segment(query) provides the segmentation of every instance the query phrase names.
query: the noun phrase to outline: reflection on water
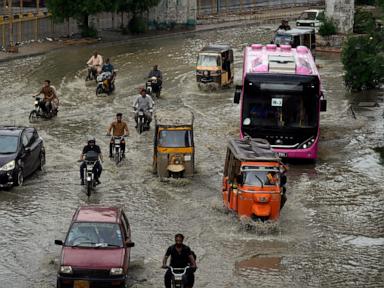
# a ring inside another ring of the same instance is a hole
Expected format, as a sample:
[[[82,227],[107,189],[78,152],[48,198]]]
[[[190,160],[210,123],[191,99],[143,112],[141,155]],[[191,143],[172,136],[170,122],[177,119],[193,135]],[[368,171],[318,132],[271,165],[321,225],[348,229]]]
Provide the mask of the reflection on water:
[[[288,201],[282,212],[278,227],[273,233],[255,233],[241,228],[241,220],[212,208],[211,202],[219,199],[226,144],[229,137],[238,137],[239,106],[233,104],[233,89],[211,92],[199,91],[195,82],[194,67],[198,51],[205,45],[211,43],[229,43],[235,51],[235,82],[241,82],[242,50],[244,46],[254,42],[268,43],[272,35],[272,29],[249,25],[246,29],[238,28],[152,40],[144,40],[140,43],[98,47],[103,57],[110,57],[118,71],[115,94],[105,97],[96,97],[94,83],[84,83],[85,63],[94,47],[69,48],[43,56],[0,64],[0,76],[3,84],[0,93],[0,123],[6,124],[28,125],[28,116],[33,104],[31,96],[38,90],[43,80],[49,78],[58,89],[62,105],[58,117],[51,121],[42,121],[34,125],[46,142],[47,162],[45,172],[36,174],[25,182],[25,186],[0,193],[0,287],[55,287],[55,281],[59,248],[53,245],[53,239],[64,239],[72,215],[78,205],[93,204],[118,205],[124,207],[131,224],[133,241],[137,244],[132,250],[132,264],[129,280],[129,287],[159,287],[164,271],[159,268],[166,248],[173,242],[173,234],[180,232],[186,235],[186,243],[196,252],[199,269],[196,274],[196,287],[256,287],[310,287],[381,287],[383,283],[383,260],[384,214],[383,209],[382,166],[373,147],[383,147],[382,107],[355,110],[356,120],[349,111],[355,96],[346,92],[342,82],[343,71],[338,56],[319,53],[317,58],[328,102],[328,111],[322,115],[322,125],[319,159],[316,165],[290,164],[287,188]],[[164,90],[157,104],[161,108],[187,107],[195,113],[196,173],[192,181],[161,181],[151,173],[153,130],[138,136],[133,127],[132,102],[153,64],[158,64],[164,75]],[[108,153],[109,137],[105,137],[106,131],[116,112],[122,112],[131,131],[127,141],[126,158],[119,168],[107,158],[103,165],[102,185],[97,186],[95,194],[88,199],[79,183],[78,157],[88,135],[94,135],[104,154]]]

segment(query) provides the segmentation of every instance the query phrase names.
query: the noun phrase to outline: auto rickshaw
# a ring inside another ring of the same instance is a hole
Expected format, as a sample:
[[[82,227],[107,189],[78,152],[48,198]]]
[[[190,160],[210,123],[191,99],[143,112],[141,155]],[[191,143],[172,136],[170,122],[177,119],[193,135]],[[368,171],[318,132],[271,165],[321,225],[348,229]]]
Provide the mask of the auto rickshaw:
[[[286,200],[285,191],[286,175],[285,177],[286,168],[276,153],[271,150],[271,147],[267,140],[256,138],[251,139],[247,137],[240,140],[230,140],[228,144],[224,170],[222,193],[224,205],[230,210],[238,214],[239,217],[244,216],[249,217],[254,220],[259,220],[263,221],[270,220],[276,220],[280,217],[280,212]]]
[[[198,85],[200,89],[204,87],[209,86],[213,88],[219,88],[233,84],[234,74],[234,63],[233,50],[227,45],[221,45],[217,44],[215,45],[210,45],[203,48],[199,53],[197,61],[196,72],[196,78]]]
[[[297,48],[299,46],[305,46],[310,49],[313,56],[315,57],[316,44],[316,40],[315,31],[313,28],[296,28],[289,30],[278,30],[275,34],[273,43],[278,46],[283,45],[289,45],[293,48]]]
[[[193,127],[194,116],[192,112],[186,109],[180,109],[172,111],[168,110],[161,110],[157,109],[155,116],[154,155],[153,156],[153,173],[158,175],[161,179],[169,177],[177,178],[186,177],[192,177],[194,172],[194,150]]]

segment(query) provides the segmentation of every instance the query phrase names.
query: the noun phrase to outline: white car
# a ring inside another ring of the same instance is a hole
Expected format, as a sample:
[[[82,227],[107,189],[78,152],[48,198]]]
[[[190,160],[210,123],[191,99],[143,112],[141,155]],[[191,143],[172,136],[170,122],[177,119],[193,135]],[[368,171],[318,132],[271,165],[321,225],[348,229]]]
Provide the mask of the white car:
[[[318,19],[322,19],[324,16],[324,10],[312,9],[310,10],[305,10],[296,21],[296,25],[298,28],[301,27],[314,27],[317,32],[322,22]]]

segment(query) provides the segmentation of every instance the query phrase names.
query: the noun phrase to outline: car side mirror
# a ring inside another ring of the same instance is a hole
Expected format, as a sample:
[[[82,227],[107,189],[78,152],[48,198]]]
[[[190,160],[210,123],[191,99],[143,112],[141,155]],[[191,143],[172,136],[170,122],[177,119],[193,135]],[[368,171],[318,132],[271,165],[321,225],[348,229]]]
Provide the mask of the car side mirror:
[[[135,245],[135,243],[130,241],[131,240],[127,240],[125,243],[128,248],[134,247]]]
[[[56,240],[54,241],[55,245],[63,246],[63,244],[64,244],[62,240]]]
[[[240,98],[242,90],[242,86],[238,85],[236,85],[234,96],[234,102],[235,104],[239,104],[240,100]]]

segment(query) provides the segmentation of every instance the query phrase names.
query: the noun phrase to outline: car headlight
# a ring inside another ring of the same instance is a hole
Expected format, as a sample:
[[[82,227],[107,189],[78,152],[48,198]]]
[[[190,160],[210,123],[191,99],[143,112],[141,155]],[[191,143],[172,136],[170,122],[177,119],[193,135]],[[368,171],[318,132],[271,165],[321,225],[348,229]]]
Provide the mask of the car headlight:
[[[65,274],[72,274],[73,272],[72,267],[70,266],[61,266],[60,269],[60,273]]]
[[[296,26],[300,26],[300,23],[298,22],[297,21]]]
[[[110,271],[110,275],[122,275],[123,273],[123,268],[111,268]]]
[[[13,160],[9,162],[4,165],[0,168],[0,171],[10,171],[14,169],[15,169],[15,160]]]

